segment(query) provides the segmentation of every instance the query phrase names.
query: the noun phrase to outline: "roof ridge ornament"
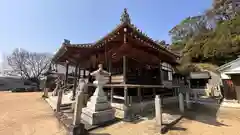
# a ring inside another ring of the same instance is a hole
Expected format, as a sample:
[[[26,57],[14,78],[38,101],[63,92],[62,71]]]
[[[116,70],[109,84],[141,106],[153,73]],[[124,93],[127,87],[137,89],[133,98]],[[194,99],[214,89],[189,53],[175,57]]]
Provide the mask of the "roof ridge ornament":
[[[64,39],[63,44],[68,45],[70,45],[70,40]]]
[[[131,24],[131,20],[126,7],[125,9],[124,7],[124,10],[121,16],[120,20],[122,23],[126,23]]]

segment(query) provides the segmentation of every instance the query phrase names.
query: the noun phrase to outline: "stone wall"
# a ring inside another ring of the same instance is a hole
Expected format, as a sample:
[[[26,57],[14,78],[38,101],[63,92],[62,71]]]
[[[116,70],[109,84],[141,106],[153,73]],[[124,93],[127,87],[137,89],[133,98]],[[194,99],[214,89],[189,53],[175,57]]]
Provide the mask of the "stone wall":
[[[12,89],[17,88],[23,88],[28,87],[24,85],[24,80],[20,79],[22,78],[7,77],[0,77],[0,91]]]

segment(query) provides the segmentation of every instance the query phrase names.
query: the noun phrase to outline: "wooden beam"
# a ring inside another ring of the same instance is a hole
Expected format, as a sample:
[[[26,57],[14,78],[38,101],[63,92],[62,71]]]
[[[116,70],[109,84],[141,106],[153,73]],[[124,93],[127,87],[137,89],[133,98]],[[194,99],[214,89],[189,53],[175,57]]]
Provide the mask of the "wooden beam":
[[[126,56],[123,56],[123,76],[124,84],[126,84],[127,78],[126,79],[127,69],[127,60]]]
[[[132,41],[132,42],[136,41],[134,42],[137,43],[138,47],[142,48],[144,50],[151,52],[153,55],[153,53],[157,54],[155,53],[161,54],[161,56],[158,56],[158,57],[167,61],[171,61],[177,58],[174,58],[176,57],[171,54],[170,56],[167,50],[159,49],[155,49],[151,47],[151,45],[145,42],[141,42],[133,36],[130,35],[128,39]],[[166,57],[168,58],[165,58]]]

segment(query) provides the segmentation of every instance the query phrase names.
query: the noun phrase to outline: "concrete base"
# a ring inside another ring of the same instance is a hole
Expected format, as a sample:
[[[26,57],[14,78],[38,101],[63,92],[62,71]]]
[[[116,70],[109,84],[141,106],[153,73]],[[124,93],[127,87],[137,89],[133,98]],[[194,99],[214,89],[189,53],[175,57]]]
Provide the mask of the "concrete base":
[[[113,108],[109,108],[111,109],[95,112],[94,112],[88,108],[83,108],[82,111],[81,117],[83,121],[84,121],[91,125],[98,125],[106,122],[111,121],[115,119],[115,110]]]

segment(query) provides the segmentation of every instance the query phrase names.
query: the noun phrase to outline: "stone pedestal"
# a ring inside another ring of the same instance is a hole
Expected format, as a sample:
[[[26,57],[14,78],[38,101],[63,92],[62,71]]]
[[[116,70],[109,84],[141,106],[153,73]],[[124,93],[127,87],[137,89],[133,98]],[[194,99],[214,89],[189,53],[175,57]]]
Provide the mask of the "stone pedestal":
[[[96,89],[93,96],[89,99],[91,100],[87,102],[87,106],[86,107],[82,109],[82,114],[81,118],[86,122],[91,125],[96,125],[109,121],[113,120],[115,117],[115,111],[111,106],[110,102],[108,102],[107,97],[104,93],[102,89],[103,88],[96,88]]]
[[[82,108],[82,112],[81,116],[82,120],[86,122],[91,125],[99,125],[106,122],[111,121],[115,118],[115,111],[111,106],[110,102],[108,102],[107,97],[104,92],[103,89],[103,85],[107,83],[106,82],[103,77],[104,74],[109,74],[105,71],[103,71],[100,67],[99,70],[95,71],[92,73],[90,74],[96,77],[96,81],[94,81],[94,83],[97,87],[93,95],[87,103],[87,106],[84,108]]]

